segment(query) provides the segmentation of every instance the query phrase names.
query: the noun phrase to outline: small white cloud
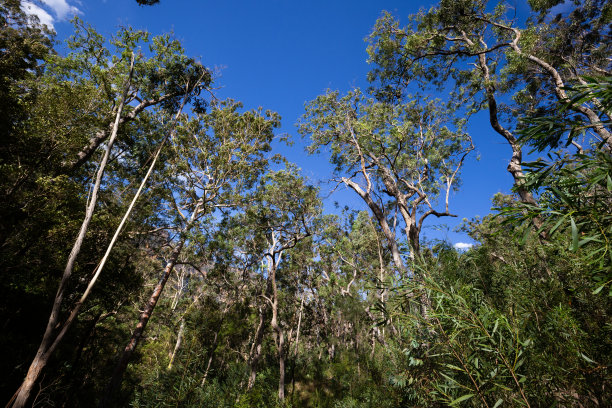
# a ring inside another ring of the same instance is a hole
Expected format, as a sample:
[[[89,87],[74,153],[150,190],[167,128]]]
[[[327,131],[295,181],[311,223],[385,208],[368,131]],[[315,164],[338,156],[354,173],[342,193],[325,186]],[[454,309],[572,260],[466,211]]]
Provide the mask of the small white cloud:
[[[50,29],[54,29],[54,24],[53,26],[54,19],[49,13],[37,5],[28,1],[24,1],[22,4],[22,9],[28,14],[37,16],[39,20],[42,25],[47,25]]]
[[[65,0],[42,0],[37,2],[38,4],[31,1],[22,1],[22,9],[28,14],[37,16],[39,19],[41,24],[46,25],[51,29],[54,29],[54,22],[65,20],[82,12],[75,6],[71,5]]]
[[[53,10],[58,20],[64,20],[82,12],[76,7],[71,5],[65,0],[42,0],[43,3]]]
[[[471,248],[475,244],[460,242],[453,244],[453,247],[458,250],[466,250]]]

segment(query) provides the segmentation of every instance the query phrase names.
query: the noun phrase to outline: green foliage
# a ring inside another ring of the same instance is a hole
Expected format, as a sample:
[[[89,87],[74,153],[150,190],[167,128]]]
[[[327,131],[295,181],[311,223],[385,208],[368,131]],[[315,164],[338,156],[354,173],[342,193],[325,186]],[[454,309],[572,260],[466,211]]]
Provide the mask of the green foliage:
[[[443,244],[434,247],[433,257],[423,259],[424,264],[414,266],[426,270],[424,283],[412,282],[395,291],[385,308],[389,320],[400,322],[406,333],[402,340],[404,367],[393,376],[395,385],[410,392],[410,399],[426,406],[460,404],[464,406],[539,406],[554,401],[571,407],[578,401],[603,401],[609,397],[601,386],[611,380],[607,369],[609,357],[605,351],[609,343],[610,326],[605,323],[610,313],[610,301],[592,294],[588,284],[588,266],[577,256],[559,243],[542,246],[533,235],[524,244],[519,243],[530,225],[519,227],[502,221],[503,214],[469,224],[468,230],[481,244],[462,254]],[[421,291],[426,291],[431,302],[425,318],[413,304],[418,303]]]
[[[352,175],[359,172],[362,159],[368,167],[377,170],[377,178],[385,178],[383,169],[387,167],[393,170],[399,178],[407,180],[407,184],[415,184],[425,168],[428,172],[421,182],[423,191],[435,199],[443,188],[444,176],[449,176],[457,165],[462,153],[469,145],[469,138],[463,129],[463,120],[453,120],[452,112],[441,107],[441,101],[415,97],[410,102],[403,104],[391,104],[375,101],[356,90],[341,98],[336,91],[320,96],[307,106],[307,112],[300,127],[301,135],[311,135],[312,142],[308,149],[310,153],[318,152],[327,147],[331,150],[331,162],[336,166],[335,173]]]
[[[40,77],[44,66],[42,62],[52,51],[53,36],[44,26],[39,25],[36,18],[27,15],[21,8],[21,2],[17,0],[1,0],[0,5],[0,116],[0,138],[2,142],[0,149],[0,163],[4,164],[9,160],[15,145],[19,143],[19,139],[25,136],[22,128],[27,119],[29,108],[36,103],[37,92],[30,86],[32,81]]]
[[[505,213],[511,215],[514,222],[537,217],[544,221],[540,231],[545,231],[552,236],[560,235],[565,237],[571,251],[578,252],[590,267],[595,292],[599,293],[612,282],[612,214],[610,210],[612,201],[612,159],[604,141],[598,142],[593,140],[590,147],[585,150],[581,148],[574,154],[552,152],[548,155],[549,161],[540,160],[524,165],[528,170],[525,181],[526,186],[541,194],[538,206],[523,205],[506,208]],[[586,101],[598,107],[601,119],[600,123],[594,124],[581,120],[565,121],[561,112],[558,116],[540,117],[526,120],[526,126],[523,132],[523,141],[532,145],[537,149],[556,148],[562,138],[567,139],[566,146],[573,142],[576,136],[598,125],[610,127],[608,113],[612,106],[612,95],[609,78],[596,79],[586,78],[590,81],[575,89],[573,98],[565,104],[567,109],[573,104],[580,104]]]
[[[364,96],[359,90],[354,90],[342,98],[334,91],[320,96],[306,106],[307,111],[300,125],[300,134],[310,136],[312,142],[307,150],[312,154],[328,148],[331,152],[331,161],[335,166],[335,174],[339,180],[361,197],[375,216],[390,246],[397,247],[396,241],[387,224],[386,215],[398,210],[403,221],[406,237],[409,241],[412,256],[419,252],[420,231],[426,218],[432,215],[439,217],[452,215],[449,211],[449,197],[451,191],[457,189],[460,182],[460,169],[465,158],[474,148],[470,137],[464,130],[464,120],[457,118],[452,110],[440,106],[442,102],[417,95],[406,102],[389,103]],[[399,270],[403,269],[402,261],[394,248],[394,262]],[[435,210],[435,203],[444,194],[444,210]]]

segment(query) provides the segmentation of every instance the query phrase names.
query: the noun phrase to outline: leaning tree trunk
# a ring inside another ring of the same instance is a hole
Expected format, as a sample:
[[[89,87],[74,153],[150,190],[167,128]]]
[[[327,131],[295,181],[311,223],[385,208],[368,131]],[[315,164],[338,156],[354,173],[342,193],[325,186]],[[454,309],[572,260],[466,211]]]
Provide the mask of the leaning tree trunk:
[[[217,347],[218,343],[219,336],[221,328],[219,328],[215,334],[213,341],[213,343],[211,347],[207,364],[200,386],[203,387],[206,383],[208,376],[212,363],[214,357],[214,353]]]
[[[406,274],[407,270],[403,262],[397,241],[394,233],[389,226],[383,210],[373,199],[369,191],[364,191],[358,184],[347,178],[342,178],[343,183],[355,191],[364,201],[368,206],[372,212],[380,226],[384,235],[388,242],[388,247],[392,255],[392,258],[396,267],[402,274]]]
[[[120,389],[121,382],[129,361],[139,342],[169,277],[176,263],[187,238],[183,237],[174,249],[161,277],[152,294],[144,310],[141,314],[138,323],[128,344],[125,348],[116,366],[110,382],[100,403],[100,407],[108,407],[113,405],[115,396]]]
[[[129,361],[139,342],[164,288],[169,277],[172,272],[185,243],[187,238],[186,234],[191,228],[197,219],[203,204],[201,199],[196,205],[189,219],[182,230],[182,236],[179,242],[172,252],[169,260],[158,283],[155,287],[151,296],[144,310],[141,314],[137,325],[128,344],[125,348],[115,368],[112,378],[105,391],[105,395],[101,399],[99,406],[104,407],[111,406],[115,397],[114,396],[120,389],[121,382]]]
[[[492,128],[506,140],[512,149],[512,155],[507,168],[508,172],[512,175],[515,186],[519,194],[521,202],[535,205],[536,201],[532,194],[524,186],[524,175],[522,169],[522,148],[514,135],[500,124],[498,116],[498,107],[495,95],[495,88],[492,82],[489,68],[485,54],[479,54],[479,64],[485,83],[485,94],[487,99],[489,114],[489,120]],[[541,221],[534,219],[537,229],[541,225]]]
[[[221,332],[225,318],[230,306],[227,304],[222,314],[222,317],[219,323],[217,331],[215,333],[212,346],[210,348],[209,356],[207,364],[204,375],[201,382],[201,387],[203,387],[206,383],[216,349],[217,348]]]
[[[55,297],[52,309],[43,337],[36,354],[29,368],[25,379],[14,396],[14,400],[10,401],[7,405],[16,408],[24,407],[29,403],[33,388],[48,362],[50,357],[54,350],[57,336],[61,309],[71,275],[85,237],[97,203],[97,198],[106,166],[110,157],[110,154],[118,133],[119,124],[130,86],[134,67],[134,54],[132,56],[129,75],[124,87],[107,147],[99,166],[94,185],[84,219],[70,253]]]
[[[292,382],[291,394],[292,396],[295,389],[295,367],[298,355],[299,340],[300,334],[301,325],[303,308],[304,302],[305,294],[303,293],[301,298],[300,307],[298,315],[298,321],[297,325],[295,345],[292,362],[291,369],[291,384]]]
[[[167,370],[171,370],[177,353],[180,348],[182,342],[184,327],[184,321],[182,321],[180,325],[175,346],[171,354],[170,353],[169,363],[167,369]]]

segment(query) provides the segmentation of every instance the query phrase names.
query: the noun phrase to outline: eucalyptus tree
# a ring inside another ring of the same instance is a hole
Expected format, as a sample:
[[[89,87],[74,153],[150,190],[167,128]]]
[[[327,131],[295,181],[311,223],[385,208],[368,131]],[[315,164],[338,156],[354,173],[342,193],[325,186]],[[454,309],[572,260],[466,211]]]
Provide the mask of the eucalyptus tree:
[[[508,167],[522,202],[535,205],[533,194],[523,185],[522,148],[517,135],[517,116],[556,111],[571,98],[566,87],[581,82],[580,75],[609,73],[610,42],[609,37],[609,2],[596,0],[565,2],[570,11],[565,15],[553,15],[553,8],[559,1],[529,1],[536,12],[522,27],[514,8],[506,2],[491,2],[484,0],[441,1],[437,6],[412,16],[409,24],[401,29],[398,21],[388,13],[379,19],[370,38],[369,54],[375,67],[369,75],[382,99],[399,99],[414,84],[440,91],[449,91],[457,109],[463,111],[467,117],[483,109],[488,110],[491,127],[506,140],[513,151]],[[593,107],[598,101],[573,105],[567,112],[580,116],[590,123],[596,136],[610,148],[612,144],[610,129],[601,123]],[[536,226],[542,223],[535,219]]]
[[[588,77],[582,79],[587,84],[578,84],[570,90],[576,95],[555,115],[525,118],[525,127],[521,132],[523,141],[540,151],[551,150],[547,158],[526,164],[526,186],[540,193],[541,198],[537,206],[523,205],[506,205],[503,212],[515,223],[538,217],[543,223],[542,228],[548,230],[551,236],[564,235],[571,251],[583,254],[583,259],[590,267],[590,277],[595,284],[596,294],[612,283],[612,247],[610,237],[612,233],[612,155],[593,142],[583,146],[574,154],[561,153],[556,149],[560,144],[569,145],[582,134],[594,128],[587,120],[566,120],[563,110],[571,109],[573,104],[591,101],[602,125],[610,127],[612,123],[607,113],[612,107],[612,77]]]
[[[329,303],[340,305],[340,319],[346,322],[331,326],[343,326],[352,330],[351,335],[343,336],[356,344],[364,343],[364,338],[371,342],[373,354],[377,342],[385,346],[384,329],[375,325],[385,319],[376,310],[379,305],[384,304],[388,291],[386,287],[391,285],[392,275],[392,262],[389,252],[383,243],[384,239],[381,232],[366,210],[350,214],[346,220],[346,225],[341,225],[338,220],[326,224],[318,250],[320,261],[317,266],[322,281],[329,286],[328,295],[339,299]],[[364,331],[364,323],[370,337],[364,337],[361,332]]]
[[[243,216],[244,224],[250,226],[252,238],[257,242],[260,249],[261,260],[266,276],[266,290],[261,296],[267,303],[260,309],[260,322],[257,328],[251,349],[249,381],[248,388],[253,386],[259,360],[261,356],[261,345],[267,324],[268,308],[271,314],[269,324],[273,332],[279,367],[279,377],[278,398],[282,401],[285,397],[285,370],[288,347],[291,340],[286,333],[288,326],[282,319],[282,311],[289,306],[282,304],[282,295],[279,286],[280,275],[290,270],[283,268],[285,257],[301,242],[312,236],[321,210],[321,205],[317,189],[307,184],[294,166],[290,165],[285,169],[269,172],[262,180]]]
[[[197,98],[201,91],[208,88],[212,80],[210,72],[196,60],[187,56],[179,41],[167,35],[152,37],[147,32],[124,29],[111,42],[116,49],[112,52],[105,44],[105,39],[89,27],[76,20],[77,31],[69,45],[75,50],[91,50],[89,54],[81,52],[74,53],[58,62],[60,81],[63,76],[76,75],[74,82],[78,84],[86,78],[88,87],[93,87],[97,90],[96,99],[104,104],[89,111],[101,128],[96,130],[74,156],[65,158],[64,166],[67,171],[73,171],[87,161],[100,145],[110,137],[115,115],[119,103],[117,91],[121,86],[121,77],[116,74],[121,72],[119,62],[126,58],[126,54],[133,51],[137,56],[134,67],[134,77],[125,99],[125,114],[119,117],[119,125],[135,120],[147,107],[158,106],[169,111],[176,111],[187,96],[187,103],[192,102],[196,110],[202,108],[203,101]]]
[[[72,306],[65,306],[64,300],[70,293],[69,284],[96,208],[107,165],[112,159],[113,146],[119,138],[121,125],[133,120],[149,106],[158,105],[167,112],[179,114],[186,102],[192,102],[196,108],[203,102],[195,99],[201,90],[210,83],[210,75],[204,67],[192,59],[185,57],[179,43],[166,36],[157,37],[149,41],[148,33],[124,29],[111,41],[113,52],[105,46],[105,39],[90,27],[86,27],[77,21],[77,31],[70,43],[73,53],[67,57],[51,56],[47,65],[42,88],[48,87],[49,92],[69,90],[68,95],[75,91],[83,93],[83,99],[75,104],[82,107],[77,114],[65,112],[67,122],[52,130],[59,133],[57,140],[87,139],[86,146],[62,164],[63,171],[75,172],[89,160],[104,141],[108,140],[98,166],[83,220],[67,260],[56,295],[44,335],[24,381],[10,402],[17,408],[28,403],[32,390],[49,359],[71,325],[101,270],[96,270],[92,281],[79,302]],[[145,57],[141,49],[143,45],[148,46],[151,57]],[[66,309],[72,309],[63,322],[61,316]],[[135,108],[129,105],[138,102]]]
[[[438,217],[452,216],[449,207],[450,194],[458,187],[460,169],[466,156],[473,148],[470,137],[463,129],[463,120],[453,120],[452,112],[442,106],[440,101],[423,98],[416,98],[406,103],[389,103],[374,100],[355,90],[342,97],[336,92],[329,92],[309,103],[300,127],[301,135],[310,135],[312,142],[308,149],[311,154],[327,148],[331,151],[331,159],[340,182],[357,193],[367,205],[378,223],[386,239],[396,266],[399,270],[406,270],[400,251],[395,232],[389,222],[390,215],[399,211],[403,225],[405,237],[409,243],[412,257],[418,254],[420,246],[419,238],[424,221],[431,215]],[[441,195],[444,201],[440,208],[436,206],[436,201]]]
[[[175,235],[171,253],[161,275],[141,313],[130,340],[121,354],[106,392],[101,401],[102,407],[112,403],[121,384],[122,377],[150,319],[168,279],[185,247],[197,242],[215,227],[215,218],[220,216],[220,211],[228,211],[239,206],[249,190],[253,188],[268,165],[270,144],[274,136],[273,129],[279,125],[279,116],[273,112],[251,111],[241,112],[242,105],[230,100],[212,103],[210,113],[196,115],[181,122],[172,141],[171,173],[167,174],[168,182],[168,216],[175,225]]]

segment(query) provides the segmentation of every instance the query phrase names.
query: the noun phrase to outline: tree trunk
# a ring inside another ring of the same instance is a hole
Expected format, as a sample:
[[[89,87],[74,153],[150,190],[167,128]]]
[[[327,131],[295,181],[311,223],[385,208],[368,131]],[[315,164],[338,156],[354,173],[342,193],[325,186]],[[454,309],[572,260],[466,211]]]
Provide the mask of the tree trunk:
[[[347,186],[351,188],[361,197],[371,210],[378,222],[388,242],[389,248],[391,252],[394,263],[400,272],[405,273],[406,269],[401,256],[395,235],[389,226],[383,211],[372,198],[369,193],[364,191],[358,184],[347,178],[343,178],[342,180]]]
[[[61,173],[73,173],[86,163],[101,144],[112,134],[108,131],[112,128],[113,124],[111,123],[108,128],[99,130],[77,154],[75,158],[70,162],[63,163]],[[152,100],[144,100],[132,109],[132,111],[125,116],[120,117],[119,126],[134,120],[142,111],[151,106],[157,105],[165,101],[182,95],[187,96],[197,87],[200,81],[198,81],[192,86],[188,86],[185,92],[171,93]]]
[[[108,144],[96,174],[96,178],[83,221],[68,258],[54,301],[49,319],[41,342],[24,381],[17,391],[12,407],[19,408],[25,406],[29,401],[32,390],[55,348],[57,328],[61,326],[59,321],[61,308],[67,287],[91,220],[97,203],[97,199],[105,169],[109,159],[111,151],[117,136],[120,119],[131,83],[134,65],[134,55],[132,54],[129,76],[125,84]],[[11,406],[10,402],[6,406]]]
[[[41,373],[48,361],[48,355],[40,353],[40,350],[39,350],[29,368],[27,375],[22,384],[13,397],[6,406],[10,407],[12,402],[14,407],[22,407],[26,406],[31,397],[31,393]]]
[[[174,360],[179,349],[181,345],[183,335],[184,327],[184,321],[181,321],[181,322],[177,336],[177,340],[175,344],[175,346],[170,356],[170,360],[168,365],[167,370],[171,370],[172,369]]]
[[[141,314],[137,325],[129,342],[125,348],[115,368],[113,375],[109,384],[100,403],[100,407],[109,407],[114,403],[114,399],[120,388],[121,382],[129,361],[139,342],[168,279],[176,263],[187,238],[183,237],[173,251],[160,279],[153,292],[144,310]],[[197,212],[197,208],[194,213]]]
[[[522,148],[512,133],[501,125],[498,118],[498,111],[497,102],[495,96],[495,88],[491,80],[490,73],[485,54],[479,54],[479,63],[485,83],[485,93],[487,98],[489,114],[489,120],[492,128],[506,140],[512,149],[512,155],[507,170],[512,176],[522,202],[535,205],[536,201],[531,193],[523,187],[524,181],[524,175],[522,171]]]
[[[283,401],[285,397],[285,362],[284,339],[284,334],[281,328],[279,326],[278,331],[278,341],[279,363],[279,380],[278,397],[280,401]]]
[[[228,311],[230,306],[228,305],[224,309],[222,316],[219,326],[215,334],[212,346],[211,345],[210,353],[206,368],[201,384],[202,388],[205,385],[208,375],[213,359],[214,353],[217,347],[219,339],[219,335],[223,325],[227,311]]]
[[[249,361],[249,377],[247,387],[247,391],[252,389],[254,385],[256,377],[259,360],[261,356],[261,346],[263,339],[263,334],[265,330],[265,306],[259,309],[259,324],[258,324],[251,349]]]
[[[136,348],[170,275],[171,274],[186,241],[186,235],[182,235],[180,240],[174,249],[160,279],[153,292],[144,310],[141,314],[137,325],[128,344],[125,348],[115,368],[112,378],[105,391],[105,395],[101,399],[99,406],[104,407],[113,405],[113,400],[120,389],[122,378],[131,357]],[[182,234],[186,234],[194,224],[200,212],[203,201],[199,199],[190,217],[182,230]]]
[[[285,395],[285,361],[284,338],[284,333],[278,321],[278,291],[276,281],[276,268],[277,270],[276,260],[272,254],[268,268],[269,272],[269,277],[272,287],[272,294],[271,305],[272,313],[271,326],[274,331],[279,362],[279,380],[278,397],[281,402],[284,401]],[[283,253],[281,252],[279,256]]]
[[[215,334],[214,341],[213,339],[213,344],[211,347],[210,353],[205,372],[201,383],[201,388],[205,385],[208,375],[212,362],[214,356],[214,352],[216,349],[218,342],[219,332],[221,328],[219,328],[219,329]]]
[[[252,389],[255,383],[259,361],[261,357],[263,336],[266,328],[266,324],[267,304],[265,304],[259,308],[259,321],[249,356],[249,377],[247,387],[247,391]],[[267,281],[265,293],[265,297],[268,298],[272,295],[272,284],[271,277],[269,274]]]
[[[295,389],[295,370],[296,362],[298,354],[299,340],[301,324],[303,308],[304,303],[305,293],[302,293],[301,301],[300,306],[298,317],[298,321],[297,325],[296,334],[295,346],[291,366],[291,385],[292,383],[291,392],[292,397]],[[291,333],[290,336],[291,338]]]
[[[298,349],[300,332],[302,317],[302,316],[304,301],[305,294],[303,292],[301,299],[300,307],[298,315],[298,321],[296,333],[296,339],[295,343],[294,356],[296,356],[297,358],[298,353]]]

